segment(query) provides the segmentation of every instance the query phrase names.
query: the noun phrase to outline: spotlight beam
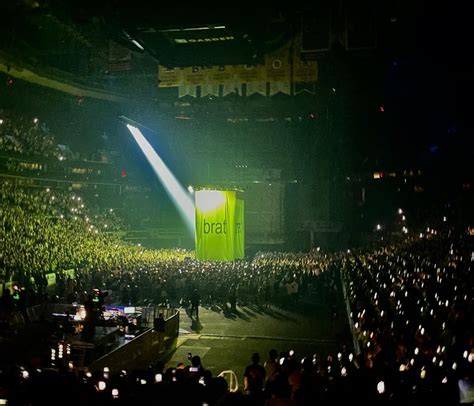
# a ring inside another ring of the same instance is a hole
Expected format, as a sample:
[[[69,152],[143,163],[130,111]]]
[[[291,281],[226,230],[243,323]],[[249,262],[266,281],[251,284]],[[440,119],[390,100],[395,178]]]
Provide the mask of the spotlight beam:
[[[194,235],[195,231],[195,208],[190,195],[185,190],[166,165],[146,139],[138,128],[131,124],[127,123],[126,125],[156,174],[161,182],[164,186],[168,194],[175,204],[189,231]]]

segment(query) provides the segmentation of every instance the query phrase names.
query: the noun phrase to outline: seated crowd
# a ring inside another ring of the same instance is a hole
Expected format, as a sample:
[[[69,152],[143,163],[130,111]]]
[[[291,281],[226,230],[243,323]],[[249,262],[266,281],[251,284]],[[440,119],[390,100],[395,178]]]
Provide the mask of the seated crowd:
[[[20,187],[8,179],[0,182],[1,264],[7,281],[13,281],[26,292],[17,310],[5,288],[0,303],[1,335],[14,335],[13,313],[46,300],[84,303],[84,293],[96,287],[109,292],[107,300],[116,304],[181,306],[197,289],[203,305],[216,307],[224,311],[249,304],[261,306],[277,305],[290,306],[301,300],[331,301],[343,293],[349,307],[353,343],[340,343],[339,352],[328,355],[270,351],[265,363],[261,364],[259,354],[253,354],[249,367],[243,372],[246,388],[234,394],[224,378],[212,376],[196,356],[167,370],[160,362],[143,371],[104,371],[92,373],[63,364],[50,368],[36,359],[22,365],[0,364],[0,399],[10,405],[69,404],[73,405],[146,403],[200,405],[305,405],[356,402],[372,404],[456,404],[465,397],[473,402],[474,357],[473,276],[473,244],[468,235],[447,228],[435,234],[430,230],[377,247],[358,251],[330,254],[315,250],[308,253],[260,252],[250,259],[221,263],[195,260],[193,252],[181,249],[153,250],[125,243],[114,232],[122,229],[122,223],[113,211],[94,209],[77,193],[51,188]],[[57,152],[53,142],[35,122],[8,122],[0,124],[0,151],[55,156]],[[56,287],[48,287],[47,274],[56,274]],[[74,275],[64,272],[74,268]]]
[[[81,292],[96,287],[109,290],[111,301],[124,304],[167,303],[177,305],[187,297],[189,287],[198,288],[205,304],[223,304],[235,297],[239,304],[253,303],[263,305],[271,303],[286,304],[300,296],[309,297],[312,293],[339,289],[338,269],[342,270],[345,291],[350,304],[356,347],[350,351],[344,342],[339,353],[326,356],[307,354],[302,359],[288,352],[272,355],[266,363],[273,363],[273,370],[250,374],[262,383],[248,384],[244,393],[228,393],[226,382],[203,371],[199,379],[181,364],[168,372],[153,368],[128,375],[88,376],[69,368],[50,369],[3,370],[1,386],[25,402],[37,392],[39,386],[64,382],[56,396],[64,396],[72,390],[79,391],[84,398],[74,399],[80,404],[108,401],[118,403],[136,399],[152,399],[158,396],[168,399],[182,398],[186,404],[247,404],[272,404],[272,399],[285,397],[299,404],[326,403],[353,399],[394,404],[408,401],[420,404],[440,398],[446,404],[457,403],[460,384],[472,382],[474,359],[474,335],[472,329],[472,245],[466,237],[449,233],[410,238],[379,248],[357,252],[324,254],[316,250],[309,253],[258,253],[253,259],[226,263],[196,261],[191,250],[152,250],[125,244],[108,231],[105,223],[113,213],[93,214],[79,195],[66,192],[13,187],[9,182],[3,182],[1,208],[4,224],[2,232],[5,248],[2,260],[15,281],[28,288],[34,298],[46,293],[45,271],[56,272],[58,279],[56,294],[66,301],[81,300]],[[62,277],[62,269],[76,268],[75,278]],[[157,383],[157,374],[163,374]]]
[[[0,117],[0,152],[12,153],[17,155],[40,156],[45,159],[59,156],[60,151],[54,141],[54,137],[50,133],[49,129],[38,118],[21,116],[3,113]]]

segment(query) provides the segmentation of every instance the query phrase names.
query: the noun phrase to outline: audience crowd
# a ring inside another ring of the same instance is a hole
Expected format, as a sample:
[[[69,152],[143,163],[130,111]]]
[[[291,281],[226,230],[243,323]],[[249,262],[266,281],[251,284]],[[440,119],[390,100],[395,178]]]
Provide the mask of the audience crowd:
[[[48,129],[38,118],[33,118],[11,114],[2,114],[0,118],[0,152],[3,152],[29,156],[39,156],[45,159],[60,156],[60,151]]]
[[[442,231],[424,230],[416,235],[406,233],[395,241],[385,238],[384,245],[351,252],[324,253],[317,249],[304,253],[260,252],[248,259],[222,263],[196,260],[192,251],[180,249],[154,250],[125,243],[117,236],[123,225],[113,210],[93,210],[79,194],[59,189],[20,187],[8,179],[0,182],[1,253],[0,264],[6,280],[19,287],[12,293],[5,283],[0,303],[1,338],[17,328],[12,317],[16,312],[24,315],[26,307],[48,300],[84,303],[86,293],[96,288],[106,291],[108,303],[132,305],[190,306],[198,293],[201,305],[233,311],[237,305],[288,306],[314,298],[324,301],[339,297],[346,302],[353,341],[340,343],[340,350],[333,354],[295,354],[288,349],[271,350],[263,363],[256,353],[245,371],[234,371],[244,377],[245,387],[232,393],[225,378],[212,376],[197,356],[166,370],[161,361],[142,371],[102,371],[91,373],[64,363],[51,368],[34,359],[24,366],[0,363],[0,404],[17,405],[55,404],[88,405],[120,404],[253,405],[320,405],[354,402],[365,404],[454,404],[474,402],[473,237],[445,226]],[[46,136],[37,122],[4,120],[0,125],[0,150],[33,155],[57,156],[52,137]],[[55,284],[48,287],[48,277],[55,274]]]

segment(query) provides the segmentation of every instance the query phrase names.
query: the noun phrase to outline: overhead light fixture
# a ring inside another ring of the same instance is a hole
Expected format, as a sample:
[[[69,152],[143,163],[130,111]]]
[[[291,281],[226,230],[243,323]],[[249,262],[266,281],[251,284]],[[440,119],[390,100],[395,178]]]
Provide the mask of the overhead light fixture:
[[[143,46],[137,41],[134,39],[133,38],[131,42],[138,48],[142,51],[144,51],[145,50]]]
[[[214,26],[211,25],[207,26],[194,27],[178,28],[173,28],[160,30],[160,32],[172,32],[191,31],[201,31],[215,29],[226,29],[226,25],[218,25]]]
[[[124,30],[122,31],[124,38],[125,36],[125,40],[132,44],[133,44],[134,47],[141,52],[143,52],[145,49],[141,43],[135,38],[126,31]]]

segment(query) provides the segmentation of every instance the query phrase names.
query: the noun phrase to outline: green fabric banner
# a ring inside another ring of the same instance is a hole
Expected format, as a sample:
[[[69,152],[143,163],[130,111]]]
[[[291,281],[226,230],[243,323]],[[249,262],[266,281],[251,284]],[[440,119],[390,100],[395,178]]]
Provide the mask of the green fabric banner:
[[[243,231],[237,235],[236,213],[237,207],[236,191],[202,190],[195,193],[196,213],[196,258],[202,260],[213,260],[230,261],[236,259],[236,239],[240,239],[240,235],[243,235]],[[239,241],[239,247],[242,245]]]
[[[56,284],[56,274],[54,273],[48,273],[44,276],[46,276],[47,284],[48,287]]]
[[[245,256],[245,230],[244,217],[245,219],[244,210],[244,201],[241,199],[236,199],[235,222],[234,252],[234,259],[243,259]]]

